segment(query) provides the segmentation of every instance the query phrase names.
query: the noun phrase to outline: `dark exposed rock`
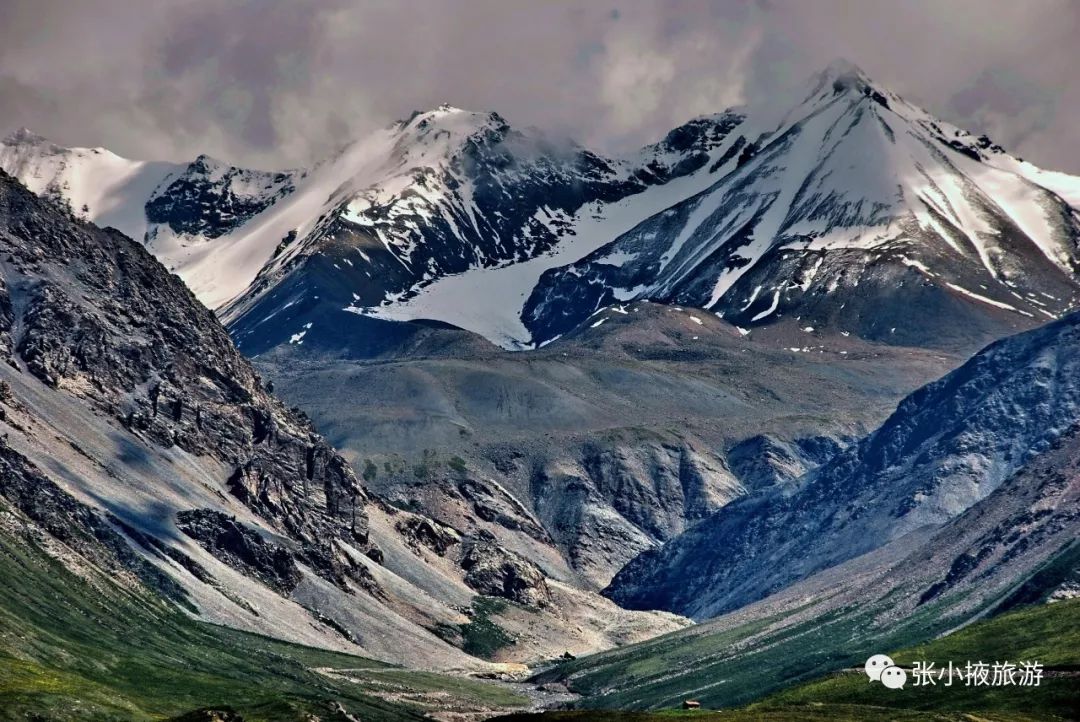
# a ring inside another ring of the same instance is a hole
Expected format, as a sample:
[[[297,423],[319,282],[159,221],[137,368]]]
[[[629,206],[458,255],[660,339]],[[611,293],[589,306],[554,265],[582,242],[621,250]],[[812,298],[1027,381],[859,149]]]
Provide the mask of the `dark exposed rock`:
[[[0,362],[14,363],[13,353],[14,347],[10,332],[14,319],[14,315],[11,298],[7,288],[7,284],[4,277],[0,274]]]
[[[281,534],[287,546],[264,539],[258,532],[217,511],[199,510],[178,514],[177,525],[217,558],[287,595],[302,579],[301,563],[342,589],[382,593],[371,575],[336,543],[339,538],[364,551],[368,542],[366,497],[347,463],[315,432],[304,415],[285,409],[265,388],[213,315],[198,303],[178,278],[169,274],[143,248],[112,230],[104,231],[74,219],[64,210],[31,194],[7,176],[0,174],[0,260],[0,342],[17,356],[16,364],[57,391],[83,399],[96,411],[151,443],[217,459],[218,466],[233,469],[224,483],[227,489]],[[187,604],[182,588],[134,550],[175,563],[252,614],[259,613],[184,552],[114,517],[111,524],[40,480],[31,496],[25,487],[4,490],[46,532],[103,565],[131,571],[153,589]],[[73,442],[73,449],[93,460]]]
[[[308,611],[320,622],[331,628],[349,642],[358,643],[356,636],[346,627],[333,618],[325,614],[317,608],[308,608]]]
[[[657,148],[674,152],[684,152],[692,150],[701,151],[707,151],[721,144],[732,130],[742,122],[743,117],[736,113],[729,112],[719,116],[694,119],[670,131],[661,142],[657,144]]]
[[[464,498],[472,503],[473,510],[477,517],[485,521],[496,523],[508,529],[522,531],[538,541],[549,541],[550,537],[544,528],[527,516],[514,499],[496,486],[476,479],[466,479],[457,482],[457,490]]]
[[[291,552],[283,547],[267,541],[257,532],[220,512],[202,509],[177,513],[177,526],[214,556],[240,571],[256,578],[280,593],[288,594],[301,582],[302,575]]]
[[[948,139],[943,142],[952,149],[957,151],[976,161],[981,161],[982,159],[977,149],[973,148],[967,144],[957,139]]]
[[[185,171],[160,190],[145,204],[146,219],[152,223],[168,225],[177,234],[201,235],[207,238],[216,238],[229,232],[295,189],[292,174],[254,171],[227,166],[203,154],[187,166]]]
[[[293,591],[302,579],[302,573],[296,562],[303,562],[321,577],[347,590],[349,581],[355,582],[367,592],[377,596],[383,594],[377,583],[363,565],[359,564],[335,547],[332,540],[313,541],[293,550],[267,540],[257,531],[220,512],[206,509],[178,512],[176,526],[215,556],[242,572],[258,579],[280,593],[287,594]]]
[[[187,288],[137,244],[113,230],[102,230],[73,218],[65,210],[34,195],[0,171],[0,260],[4,285],[0,286],[0,344],[10,343],[11,329],[19,329],[14,350],[29,372],[51,386],[84,398],[131,430],[165,447],[174,445],[191,454],[212,456],[234,470],[227,483],[233,495],[302,544],[339,537],[364,545],[368,534],[364,493],[348,464],[313,430],[306,418],[286,409],[265,390],[249,363],[239,354],[213,314],[198,303]]]
[[[505,598],[523,605],[541,608],[552,604],[552,597],[544,576],[538,567],[518,555],[495,544],[481,541],[476,541],[469,544],[460,564],[466,573],[464,582],[480,594]]]
[[[453,530],[439,523],[424,517],[410,515],[396,522],[395,527],[405,540],[415,548],[422,546],[430,549],[440,556],[444,556],[451,547],[460,543],[461,539],[459,534]]]
[[[109,514],[107,518],[129,538],[145,550],[160,558],[173,561],[188,572],[199,581],[209,586],[255,617],[260,616],[259,611],[246,600],[233,592],[197,561],[176,547],[166,543],[154,536],[140,531],[117,517]]]
[[[747,143],[745,136],[739,136],[716,161],[710,168],[710,172],[715,172],[722,167],[743,150]]]

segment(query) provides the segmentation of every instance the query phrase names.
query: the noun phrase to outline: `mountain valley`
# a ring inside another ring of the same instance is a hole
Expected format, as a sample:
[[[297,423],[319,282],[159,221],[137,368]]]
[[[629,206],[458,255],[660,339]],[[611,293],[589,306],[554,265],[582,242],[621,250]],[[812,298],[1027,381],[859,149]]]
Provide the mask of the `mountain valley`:
[[[65,148],[23,129],[0,142],[0,561],[17,584],[0,596],[0,702],[26,717],[49,707],[97,719],[156,719],[231,707],[240,719],[474,719],[546,706],[661,711],[691,698],[723,708],[829,688],[819,680],[878,651],[915,646],[967,627],[1049,609],[1072,620],[1080,581],[1080,310],[1080,178],[1035,167],[992,142],[937,119],[840,60],[814,76],[782,112],[746,106],[696,118],[632,153],[602,154],[559,136],[447,105],[402,119],[308,167],[264,172],[201,155],[189,163],[125,159],[103,148]],[[122,671],[127,657],[158,666],[207,660],[208,695],[187,675],[175,700],[159,678],[143,690]],[[104,640],[111,663],[86,664],[93,636]]]

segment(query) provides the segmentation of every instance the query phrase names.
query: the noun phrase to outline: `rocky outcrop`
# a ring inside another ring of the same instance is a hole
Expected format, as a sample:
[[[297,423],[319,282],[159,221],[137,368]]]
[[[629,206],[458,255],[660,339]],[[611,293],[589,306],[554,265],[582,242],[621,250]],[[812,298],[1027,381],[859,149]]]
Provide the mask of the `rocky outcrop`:
[[[1043,327],[993,344],[956,371],[908,396],[879,429],[788,488],[770,487],[736,501],[662,548],[645,552],[620,571],[604,594],[631,608],[661,608],[707,618],[761,598],[811,574],[872,551],[911,532],[943,525],[991,495],[1002,483],[1028,468],[1080,423],[1080,312]],[[986,562],[978,548],[971,555],[948,560],[939,588],[925,591],[929,601]],[[1021,528],[1031,520],[1016,519]]]
[[[584,443],[577,459],[547,458],[532,472],[531,493],[538,516],[575,569],[587,578],[603,586],[614,572],[637,554],[675,536],[745,492],[720,459],[680,441],[645,436],[600,438]]]
[[[428,518],[413,515],[409,515],[395,524],[396,529],[412,548],[426,547],[440,556],[445,556],[450,548],[461,543],[461,536],[452,529]]]
[[[464,582],[480,594],[504,598],[528,606],[542,608],[550,605],[553,601],[551,592],[540,569],[535,565],[516,554],[488,541],[475,541],[470,543],[461,560],[461,566],[465,573]]]
[[[546,542],[551,539],[547,532],[523,507],[520,503],[499,486],[478,478],[467,478],[457,482],[456,489],[462,498],[471,503],[473,512],[481,520],[498,524],[507,529],[521,532],[536,540]]]
[[[304,577],[298,563],[305,564],[317,575],[348,592],[352,591],[351,583],[376,597],[384,597],[383,591],[367,569],[337,547],[332,539],[304,543],[290,548],[266,539],[263,534],[225,514],[211,509],[197,509],[178,512],[176,522],[179,529],[218,559],[247,575],[255,578],[281,594],[287,595],[294,591]],[[186,567],[191,565],[178,558],[175,550],[165,549],[166,554]],[[377,555],[377,550],[371,548],[370,553]]]
[[[248,507],[304,544],[340,536],[363,546],[368,539],[365,495],[350,467],[311,427],[306,418],[285,408],[267,392],[249,363],[240,355],[212,313],[199,304],[185,286],[138,245],[115,231],[100,229],[72,218],[64,209],[39,198],[0,171],[0,269],[5,283],[0,288],[0,343],[13,344],[17,363],[49,386],[85,399],[132,431],[166,447],[175,446],[191,454],[210,456],[232,469],[227,488]]]
[[[177,527],[197,542],[216,557],[249,576],[255,577],[280,593],[291,593],[301,581],[302,575],[293,556],[287,549],[266,540],[255,531],[222,513],[211,510],[193,510],[177,514]]]

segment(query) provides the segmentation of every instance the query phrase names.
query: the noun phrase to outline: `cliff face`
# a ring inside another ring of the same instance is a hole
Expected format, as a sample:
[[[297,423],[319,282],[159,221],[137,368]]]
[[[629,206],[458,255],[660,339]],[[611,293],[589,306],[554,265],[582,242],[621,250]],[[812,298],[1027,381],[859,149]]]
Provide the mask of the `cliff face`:
[[[0,176],[0,266],[4,280],[0,290],[0,343],[10,365],[31,374],[58,391],[84,399],[128,429],[160,445],[211,458],[230,468],[229,491],[265,519],[279,525],[306,545],[338,535],[363,545],[368,540],[364,493],[349,467],[313,429],[301,413],[287,409],[267,392],[249,363],[239,354],[212,313],[199,304],[181,282],[138,245],[118,233],[75,221],[5,176]]]
[[[994,343],[957,370],[908,396],[879,429],[791,485],[769,487],[733,502],[663,548],[643,553],[619,572],[606,592],[619,603],[638,608],[662,608],[707,618],[754,601],[810,575],[879,548],[920,529],[933,529],[950,521],[993,494],[1006,481],[1027,470],[1076,427],[1080,414],[1080,314],[1074,313],[1055,323]]]
[[[303,585],[328,585],[344,598],[366,592],[374,604],[380,591],[367,569],[351,555],[375,552],[369,539],[368,498],[347,462],[316,432],[301,411],[287,409],[269,393],[250,364],[235,349],[226,331],[181,282],[139,245],[112,229],[103,230],[74,218],[65,207],[32,194],[10,177],[0,172],[0,425],[1,505],[36,530],[69,569],[91,564],[131,584],[141,584],[209,619],[324,646],[352,648],[359,635],[337,629],[309,611],[315,608]]]
[[[424,667],[483,667],[486,663],[461,650],[477,595],[501,597],[512,602],[496,609],[490,623],[510,630],[499,636],[512,661],[588,651],[674,629],[684,622],[670,615],[626,613],[600,597],[565,585],[549,587],[547,573],[528,559],[533,548],[507,549],[474,523],[449,526],[378,500],[363,490],[349,464],[315,431],[304,413],[281,405],[211,313],[145,249],[119,233],[79,221],[61,204],[36,196],[9,177],[0,175],[0,468],[0,506],[49,545],[64,568],[100,567],[131,585],[146,587],[208,620],[303,643],[358,652],[386,660]],[[579,624],[563,623],[569,613]]]

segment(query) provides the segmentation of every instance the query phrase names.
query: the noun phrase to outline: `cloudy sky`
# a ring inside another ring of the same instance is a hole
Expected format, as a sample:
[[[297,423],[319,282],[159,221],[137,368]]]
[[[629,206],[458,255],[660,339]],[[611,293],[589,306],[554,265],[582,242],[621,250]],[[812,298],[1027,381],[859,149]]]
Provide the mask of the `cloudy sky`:
[[[443,102],[475,110],[497,110],[514,124],[539,126],[613,153],[650,141],[692,116],[739,104],[768,102],[839,56],[859,64],[876,81],[946,119],[991,136],[1009,150],[1046,167],[1080,173],[1080,3],[1073,0],[759,0],[750,3],[731,0],[246,0],[0,0],[0,134],[24,125],[64,145],[102,145],[130,157],[181,160],[205,152],[235,162],[273,168],[304,164],[372,129]]]

